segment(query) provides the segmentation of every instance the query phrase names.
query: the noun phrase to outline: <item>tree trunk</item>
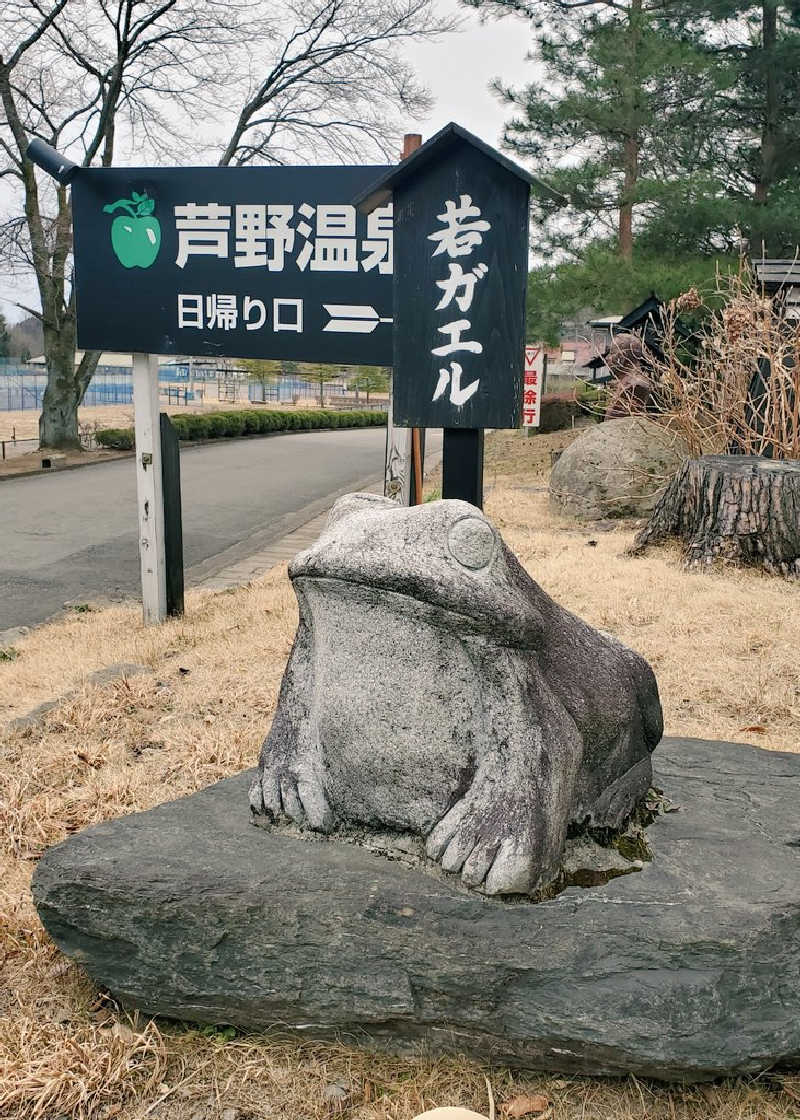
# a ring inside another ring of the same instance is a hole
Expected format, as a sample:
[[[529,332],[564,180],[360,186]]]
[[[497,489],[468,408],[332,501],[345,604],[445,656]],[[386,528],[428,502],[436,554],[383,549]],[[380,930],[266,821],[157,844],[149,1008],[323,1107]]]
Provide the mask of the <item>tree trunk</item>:
[[[639,121],[641,90],[638,84],[640,80],[637,62],[641,43],[643,11],[643,0],[632,0],[629,12],[628,34],[625,48],[630,58],[632,79],[634,86],[631,98],[626,105],[628,119],[626,127],[630,130],[624,141],[623,150],[623,168],[624,178],[620,201],[618,232],[618,250],[622,259],[629,262],[633,260],[633,223],[635,196],[638,183],[640,152]]]
[[[619,217],[618,242],[619,252],[622,259],[629,262],[633,260],[633,226],[634,196],[638,180],[639,146],[637,139],[630,138],[625,141],[624,150],[624,182]]]
[[[755,211],[753,227],[751,231],[751,250],[756,257],[769,254],[770,247],[766,242],[766,233],[762,215],[776,177],[780,143],[780,77],[775,56],[778,36],[777,25],[777,0],[762,0],[762,41],[761,46],[764,102],[762,128],[758,158],[758,168],[754,191]]]
[[[58,335],[46,341],[45,352],[47,359],[47,381],[39,423],[40,446],[50,448],[80,448],[78,421],[78,408],[83,395],[78,388],[75,365],[75,349],[68,331],[61,330]]]
[[[647,525],[636,537],[631,550],[635,554],[643,552],[649,545],[675,535],[685,542],[685,566],[690,567],[706,566],[718,559],[729,563],[759,565],[769,572],[800,577],[800,461],[788,460],[778,461],[755,456],[731,455],[709,455],[685,462],[656,505]]]

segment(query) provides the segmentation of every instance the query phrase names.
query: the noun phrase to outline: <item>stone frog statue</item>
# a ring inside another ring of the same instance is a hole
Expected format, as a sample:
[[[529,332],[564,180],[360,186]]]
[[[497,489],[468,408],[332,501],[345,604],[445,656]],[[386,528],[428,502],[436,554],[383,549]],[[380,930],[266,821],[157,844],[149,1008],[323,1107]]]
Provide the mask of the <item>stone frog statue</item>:
[[[487,894],[526,894],[544,886],[557,872],[571,822],[616,830],[644,797],[652,781],[651,753],[662,736],[662,716],[655,676],[640,655],[561,608],[531,579],[480,510],[459,500],[440,500],[409,509],[368,493],[340,498],[316,544],[296,557],[288,569],[300,606],[299,626],[250,798],[253,812],[323,833],[357,827],[410,832],[424,838],[427,857]]]

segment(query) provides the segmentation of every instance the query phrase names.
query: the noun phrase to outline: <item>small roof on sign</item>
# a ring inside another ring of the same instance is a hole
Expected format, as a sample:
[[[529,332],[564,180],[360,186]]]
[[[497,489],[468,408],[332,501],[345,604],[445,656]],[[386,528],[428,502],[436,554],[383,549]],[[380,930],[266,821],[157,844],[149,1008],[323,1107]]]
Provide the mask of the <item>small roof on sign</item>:
[[[458,124],[451,122],[395,167],[354,198],[353,203],[362,213],[368,213],[389,201],[395,188],[424,170],[426,166],[447,154],[451,148],[461,143],[469,144],[527,184],[535,186],[557,200],[567,200],[562,195]]]

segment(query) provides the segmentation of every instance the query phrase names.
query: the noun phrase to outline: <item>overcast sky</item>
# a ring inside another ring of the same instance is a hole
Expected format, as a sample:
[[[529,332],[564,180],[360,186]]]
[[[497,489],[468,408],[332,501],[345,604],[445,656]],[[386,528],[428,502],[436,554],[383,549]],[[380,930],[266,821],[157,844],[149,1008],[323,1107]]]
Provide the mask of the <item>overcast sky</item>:
[[[461,124],[491,145],[497,146],[509,111],[489,90],[492,79],[500,77],[506,85],[521,86],[531,79],[532,64],[524,59],[531,40],[525,22],[515,17],[489,21],[482,25],[474,12],[462,8],[453,0],[440,0],[439,11],[460,16],[464,29],[434,42],[415,44],[409,49],[408,56],[421,80],[429,87],[434,99],[433,110],[427,119],[408,119],[407,132],[421,132],[424,141],[450,121]],[[0,262],[0,309],[11,323],[25,316],[9,300],[14,297],[38,303],[34,285],[19,278],[15,281],[3,274]]]
[[[464,126],[488,143],[497,146],[509,111],[488,88],[492,80],[499,77],[506,85],[521,86],[531,79],[532,64],[526,61],[530,38],[526,22],[516,17],[488,21],[482,26],[475,12],[462,8],[451,0],[445,0],[436,6],[441,13],[450,12],[463,18],[463,30],[431,43],[415,44],[409,56],[419,75],[432,92],[435,102],[431,116],[426,120],[415,121],[409,131],[422,132],[423,141],[451,120]]]

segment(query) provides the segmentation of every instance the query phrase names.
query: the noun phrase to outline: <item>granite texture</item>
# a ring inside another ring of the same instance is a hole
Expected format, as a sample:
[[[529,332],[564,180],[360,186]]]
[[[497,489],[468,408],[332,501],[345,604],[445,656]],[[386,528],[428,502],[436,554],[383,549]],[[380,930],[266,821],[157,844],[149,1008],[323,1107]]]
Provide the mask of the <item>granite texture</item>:
[[[339,499],[318,542],[296,557],[288,569],[299,601],[300,622],[250,801],[255,812],[322,833],[368,828],[409,832],[425,839],[428,857],[486,894],[531,894],[547,885],[558,871],[570,823],[618,829],[648,792],[652,774],[650,755],[662,735],[662,716],[654,674],[641,656],[562,609],[527,575],[482,511],[460,500],[437,501],[409,509],[369,493]]]
[[[573,887],[542,904],[486,897],[464,887],[458,876],[418,872],[335,839],[295,838],[253,828],[245,799],[254,772],[243,773],[178,802],[93,827],[45,853],[34,874],[33,893],[42,921],[58,945],[125,1004],[149,1014],[253,1028],[276,1026],[393,1051],[457,1051],[514,1067],[694,1080],[800,1062],[800,757],[717,741],[665,739],[656,755],[656,780],[679,809],[657,819],[647,832],[654,859],[640,871],[587,890]]]
[[[645,516],[653,509],[659,496],[688,454],[685,443],[654,422],[639,416],[611,419],[586,429],[563,453],[553,467],[549,485],[551,510],[581,520],[593,521],[612,518]]]

